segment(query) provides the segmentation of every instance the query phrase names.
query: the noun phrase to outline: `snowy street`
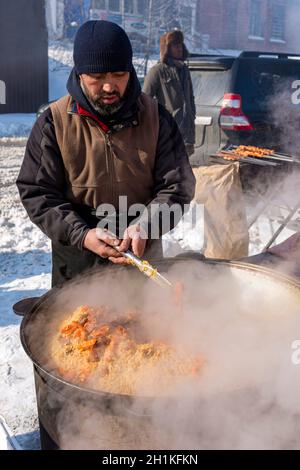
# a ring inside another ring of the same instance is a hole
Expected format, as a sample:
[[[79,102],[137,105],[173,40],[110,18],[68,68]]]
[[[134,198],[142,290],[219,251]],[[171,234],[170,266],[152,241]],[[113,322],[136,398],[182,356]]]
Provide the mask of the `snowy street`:
[[[0,150],[0,172],[1,184],[0,191],[1,207],[0,230],[0,255],[1,263],[0,286],[0,355],[1,359],[0,372],[0,413],[5,419],[13,432],[15,432],[22,447],[31,449],[38,448],[39,444],[38,437],[34,387],[33,382],[32,365],[24,352],[19,339],[19,327],[20,319],[12,312],[12,304],[25,297],[42,295],[50,286],[50,260],[49,243],[47,239],[30,221],[20,203],[15,182],[23,156],[26,139],[22,138],[6,139],[1,139]]]

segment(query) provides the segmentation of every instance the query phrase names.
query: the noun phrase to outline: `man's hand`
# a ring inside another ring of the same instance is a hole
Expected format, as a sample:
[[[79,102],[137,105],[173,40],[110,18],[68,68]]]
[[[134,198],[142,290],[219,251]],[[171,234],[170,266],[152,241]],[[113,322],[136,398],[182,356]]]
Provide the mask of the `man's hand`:
[[[117,246],[120,244],[120,240],[119,240],[107,231],[100,229],[96,228],[89,230],[84,240],[83,247],[93,252],[103,258],[118,257],[122,256],[118,252],[113,246]]]
[[[139,224],[129,226],[124,233],[123,239],[118,247],[119,252],[124,252],[129,249],[138,257],[142,257],[145,250],[147,240],[147,236],[144,230],[140,226]],[[130,264],[130,261],[123,257],[117,257],[113,256],[108,259],[115,264]]]
[[[136,256],[141,257],[145,250],[147,238],[146,233],[141,228],[139,224],[129,226],[126,230],[125,229],[123,240],[119,240],[117,237],[107,230],[97,228],[89,230],[84,240],[83,247],[95,253],[103,258],[107,258],[115,264],[121,264],[126,265],[131,264],[129,260],[119,253],[131,249]]]

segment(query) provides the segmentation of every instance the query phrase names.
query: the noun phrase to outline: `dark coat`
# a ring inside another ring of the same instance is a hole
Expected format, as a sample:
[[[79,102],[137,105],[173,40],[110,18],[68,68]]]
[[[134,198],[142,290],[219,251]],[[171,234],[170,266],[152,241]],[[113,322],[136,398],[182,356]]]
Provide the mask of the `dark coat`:
[[[160,104],[166,108],[176,121],[182,135],[185,144],[195,144],[195,118],[196,112],[193,92],[193,88],[189,69],[183,61],[187,59],[188,55],[188,51],[184,43],[184,37],[180,29],[164,33],[160,39],[160,62],[151,69],[145,79],[143,91],[152,97],[157,99]],[[171,58],[171,44],[182,44],[182,48],[183,52],[182,61],[175,60]]]
[[[159,103],[165,107],[174,118],[181,132],[185,144],[195,144],[195,117],[196,113],[193,90],[191,78],[189,70],[186,64],[182,63],[180,68],[170,61],[166,62],[160,62],[151,69],[145,78],[143,89],[145,93],[157,99]]]

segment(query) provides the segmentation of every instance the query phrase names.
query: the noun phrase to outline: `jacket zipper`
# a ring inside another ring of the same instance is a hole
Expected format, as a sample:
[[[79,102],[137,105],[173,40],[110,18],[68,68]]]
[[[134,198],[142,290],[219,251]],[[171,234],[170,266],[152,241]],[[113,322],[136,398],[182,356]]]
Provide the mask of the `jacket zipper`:
[[[97,125],[98,131],[99,129],[100,135],[104,138],[105,146],[106,170],[107,170],[108,176],[108,191],[111,199],[111,203],[115,200],[114,181],[113,177],[114,171],[113,158],[113,154],[111,142],[110,138],[108,133],[106,133]]]
[[[108,175],[108,192],[111,199],[111,202],[116,200],[115,199],[114,182],[113,178],[114,170],[112,150],[111,140],[110,142],[109,134],[104,132],[101,128],[96,122],[96,121],[88,116],[83,116],[85,119],[90,120],[95,124],[100,134],[104,139],[105,145],[105,152],[106,168]],[[77,113],[70,111],[67,112],[70,114],[77,114]]]

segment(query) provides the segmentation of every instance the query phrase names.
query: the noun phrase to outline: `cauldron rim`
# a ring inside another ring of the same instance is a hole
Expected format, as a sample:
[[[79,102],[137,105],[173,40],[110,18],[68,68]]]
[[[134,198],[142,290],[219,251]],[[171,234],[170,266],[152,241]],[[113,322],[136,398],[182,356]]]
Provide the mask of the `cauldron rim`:
[[[66,286],[77,282],[75,278],[58,287],[53,287],[39,298],[29,310],[25,313],[20,326],[20,337],[23,348],[29,358],[32,362],[42,373],[47,375],[53,380],[66,386],[71,387],[80,392],[84,392],[96,397],[102,398],[113,399],[121,397],[126,400],[139,399],[147,402],[161,397],[154,396],[132,395],[116,393],[93,389],[76,384],[57,376],[52,372],[47,370],[34,356],[27,343],[25,330],[28,324],[32,319],[33,315],[37,313],[43,304],[49,301],[49,299],[56,295]],[[215,266],[224,266],[257,273],[299,291],[300,298],[300,281],[295,278],[266,267],[239,261],[230,261],[215,259],[206,259],[200,254],[191,252],[172,258],[167,258],[151,260],[151,263],[161,269],[165,267],[169,267],[178,262],[199,261],[206,265]],[[130,269],[134,271],[136,268],[129,266],[130,267],[112,265],[102,270],[92,270],[84,273],[80,276],[83,280],[96,275],[98,276],[107,275],[108,271],[124,271]],[[150,281],[145,278],[145,282],[152,282]],[[167,398],[163,396],[161,398]]]

